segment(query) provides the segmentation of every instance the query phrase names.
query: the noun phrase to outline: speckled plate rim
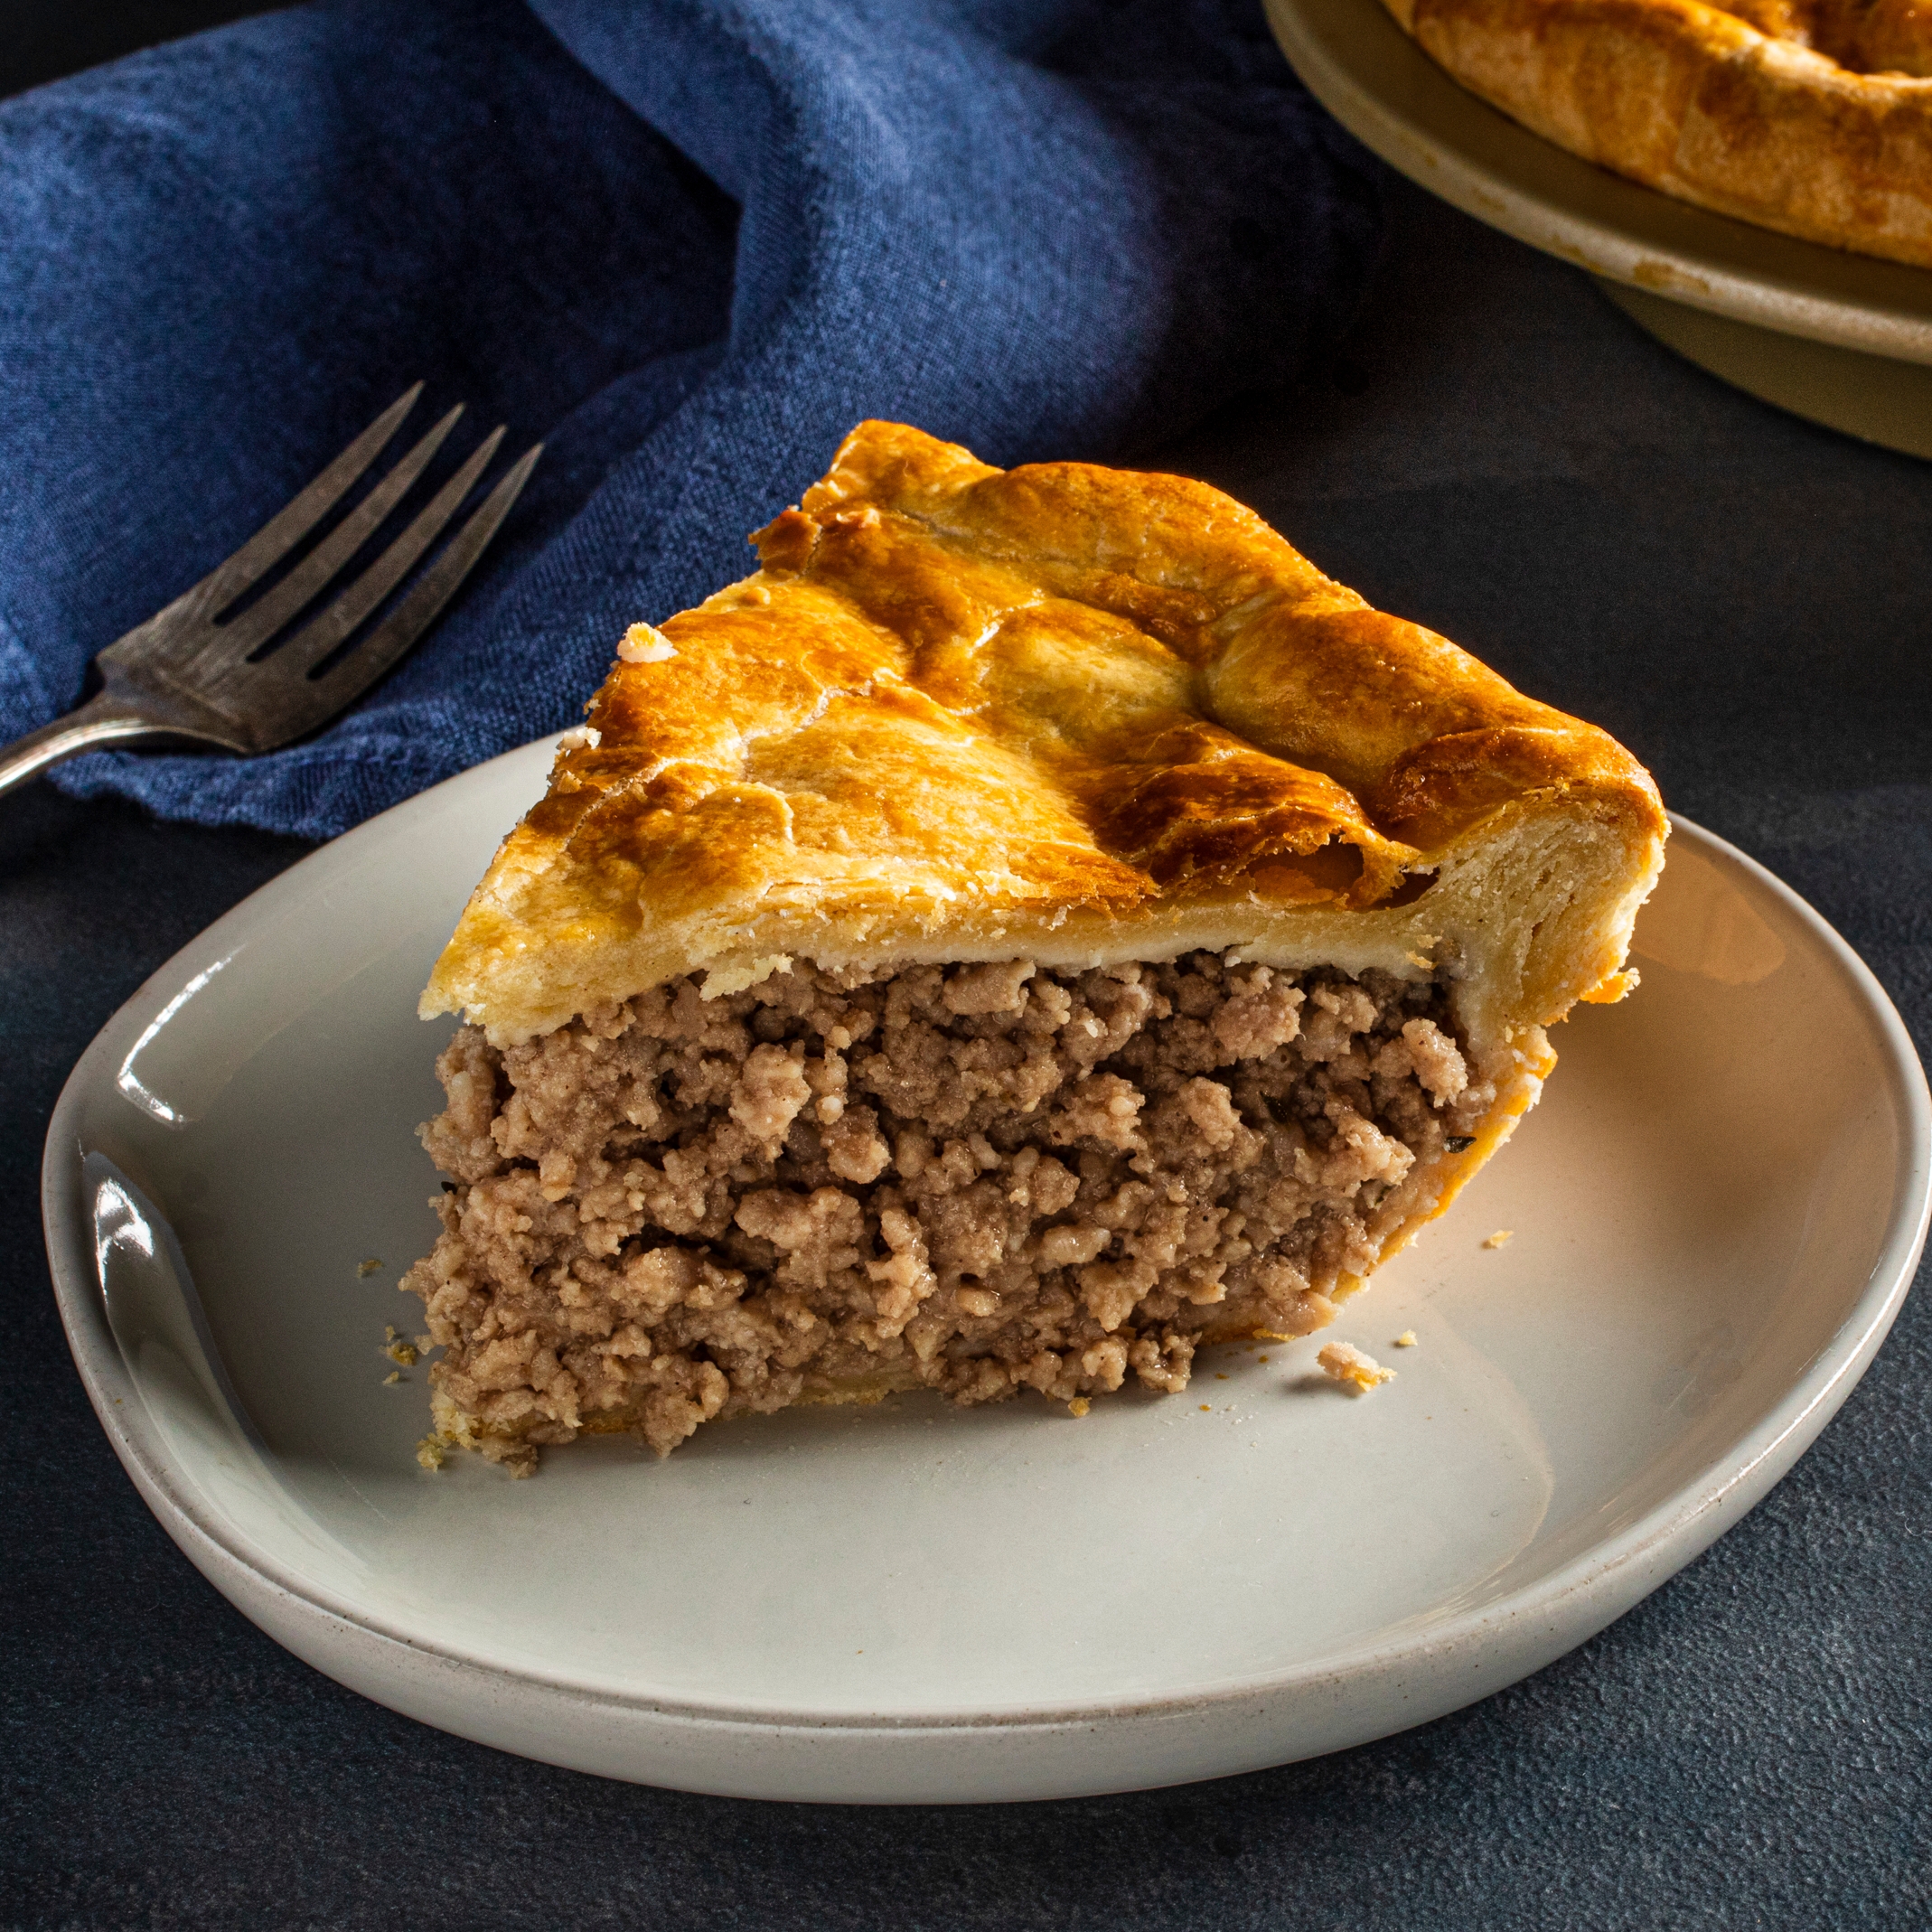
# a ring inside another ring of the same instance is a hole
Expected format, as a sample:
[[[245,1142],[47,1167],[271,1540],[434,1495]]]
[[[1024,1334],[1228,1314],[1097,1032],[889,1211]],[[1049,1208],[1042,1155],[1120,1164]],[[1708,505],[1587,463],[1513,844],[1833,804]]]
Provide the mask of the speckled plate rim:
[[[155,973],[103,1029],[70,1074],[50,1122],[42,1176],[43,1216],[54,1290],[78,1368],[101,1425],[144,1499],[178,1545],[220,1591],[278,1642],[350,1688],[432,1725],[517,1753],[606,1776],[724,1795],[796,1800],[895,1803],[1035,1799],[1146,1787],[1240,1772],[1367,1741],[1458,1709],[1543,1666],[1604,1627],[1697,1555],[1769,1491],[1836,1411],[1882,1343],[1913,1278],[1932,1208],[1932,1099],[1910,1038],[1883,990],[1850,947],[1799,897],[1745,855],[1683,820],[1675,836],[1778,904],[1809,932],[1880,1046],[1901,1127],[1899,1154],[1880,1256],[1848,1318],[1777,1402],[1667,1499],[1566,1565],[1480,1608],[1455,1613],[1403,1637],[1193,1695],[999,1711],[941,1710],[886,1719],[671,1700],[499,1663],[397,1626],[294,1573],[208,1508],[159,1438],[108,1324],[80,1179],[82,1106],[181,989],[295,898],[348,887],[415,817],[462,808],[467,773],[345,835],[261,888]]]
[[[1674,200],[1576,157],[1527,130],[1458,84],[1401,31],[1379,0],[1264,0],[1271,27],[1298,76],[1329,112],[1378,156],[1427,190],[1483,222],[1591,272],[1717,314],[1787,333],[1909,361],[1932,363],[1932,272],[1777,234]]]

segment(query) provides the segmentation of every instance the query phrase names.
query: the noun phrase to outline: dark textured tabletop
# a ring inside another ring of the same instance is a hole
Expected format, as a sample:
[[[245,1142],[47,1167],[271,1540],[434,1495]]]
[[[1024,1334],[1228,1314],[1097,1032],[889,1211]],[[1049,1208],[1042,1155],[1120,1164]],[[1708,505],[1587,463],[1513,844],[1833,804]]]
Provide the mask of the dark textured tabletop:
[[[41,1137],[66,1071],[119,1002],[197,930],[305,849],[286,840],[159,825],[124,807],[73,804],[41,783],[0,805],[0,1295],[5,1561],[0,1569],[0,1923],[7,1927],[869,1928],[1398,1927],[1927,1927],[1932,1913],[1932,1308],[1923,1280],[1871,1372],[1795,1472],[1708,1553],[1602,1635],[1527,1682],[1425,1728],[1333,1758],[1186,1789],[1005,1808],[839,1809],[727,1801],[624,1786],[520,1760],[417,1726],[313,1673],[229,1608],[149,1517],[91,1417],[53,1311],[36,1210]],[[1669,802],[1778,871],[1850,939],[1896,999],[1922,1049],[1932,1036],[1932,466],[1839,438],[1725,389],[1642,335],[1580,273],[1518,247],[1392,180],[1390,249],[1363,323],[1340,356],[1294,391],[1248,398],[1159,459],[1232,490],[1372,601],[1450,634],[1532,692],[1608,726],[1652,766]],[[1,85],[23,83],[240,6],[52,7],[33,0]]]

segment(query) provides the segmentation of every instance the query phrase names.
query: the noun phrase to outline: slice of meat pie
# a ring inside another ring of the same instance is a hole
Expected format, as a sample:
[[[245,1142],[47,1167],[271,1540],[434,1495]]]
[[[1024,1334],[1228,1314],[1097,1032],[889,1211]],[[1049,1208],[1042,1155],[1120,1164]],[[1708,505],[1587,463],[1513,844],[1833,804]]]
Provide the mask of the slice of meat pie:
[[[436,1248],[406,1280],[428,1308],[437,1434],[519,1468],[581,1431],[629,1430],[666,1452],[707,1419],[927,1386],[969,1404],[1032,1388],[1074,1409],[1128,1381],[1178,1391],[1203,1342],[1312,1331],[1451,1198],[1533,1102],[1554,1058],[1543,1031],[1577,1000],[1618,999],[1631,920],[1658,875],[1666,825],[1648,774],[1606,734],[1532,700],[1439,636],[1365,605],[1239,504],[1197,482],[1068,463],[1000,471],[913,428],[874,421],[852,432],[827,476],[755,538],[764,567],[693,610],[629,633],[584,727],[565,735],[548,795],[506,839],[435,971],[421,1010],[468,1017],[439,1062],[449,1105],[423,1138],[449,1180]]]

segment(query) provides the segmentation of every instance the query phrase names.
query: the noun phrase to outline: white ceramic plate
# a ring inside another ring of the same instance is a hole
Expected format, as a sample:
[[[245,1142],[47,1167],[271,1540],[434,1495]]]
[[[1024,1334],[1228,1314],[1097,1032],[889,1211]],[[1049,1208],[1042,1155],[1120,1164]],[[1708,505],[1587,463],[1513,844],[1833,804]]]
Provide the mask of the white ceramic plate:
[[[120,1458],[169,1533],[243,1612],[316,1667],[399,1711],[502,1748],[609,1775],[733,1795],[886,1801],[1040,1797],[1195,1779],[1327,1751],[1432,1718],[1541,1667],[1638,1600],[1749,1508],[1808,1444],[1877,1350],[1902,1298],[1926,1231],[1928,1117],[1925,1081],[1898,1018],[1867,971],[1812,912],[1743,857],[1685,825],[1638,938],[1645,985],[1620,1008],[1579,1010],[1545,1102],[1448,1218],[1380,1277],[1334,1331],[1399,1366],[1400,1380],[1359,1400],[1311,1374],[1315,1342],[1207,1356],[1186,1396],[1110,1398],[1080,1422],[1036,1400],[962,1413],[925,1397],[716,1426],[661,1464],[624,1442],[580,1443],[520,1483],[471,1458],[428,1475],[411,1453],[427,1421],[423,1371],[385,1386],[384,1325],[417,1326],[395,1277],[431,1241],[433,1175],[411,1130],[440,1103],[430,1061],[448,1028],[413,1018],[417,988],[500,833],[545,782],[548,744],[474,770],[350,834],[262,889],[171,962],[108,1025],[69,1081],[49,1133],[43,1197],[54,1281],[80,1373]]]
[[[1932,362],[1932,273],[1788,238],[1683,203],[1571,155],[1533,135],[1458,85],[1398,28],[1379,0],[1266,0],[1271,23],[1297,74],[1338,120],[1388,164],[1478,220],[1607,277],[1735,320],[1802,337],[1913,361]]]

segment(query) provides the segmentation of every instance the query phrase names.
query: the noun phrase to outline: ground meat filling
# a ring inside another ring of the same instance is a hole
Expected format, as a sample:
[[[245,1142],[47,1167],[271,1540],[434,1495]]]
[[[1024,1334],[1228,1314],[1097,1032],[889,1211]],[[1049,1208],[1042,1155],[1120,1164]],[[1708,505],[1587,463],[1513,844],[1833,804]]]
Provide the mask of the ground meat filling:
[[[800,1399],[923,1383],[971,1403],[1032,1388],[1065,1402],[1139,1382],[1178,1391],[1204,1336],[1306,1333],[1333,1318],[1337,1278],[1367,1271],[1388,1232],[1416,1209],[1446,1140],[1473,1132],[1495,1097],[1467,1064],[1441,986],[1325,971],[1291,974],[1197,953],[1169,963],[1064,972],[1014,962],[842,974],[800,963],[749,989],[708,1001],[690,977],[502,1053],[465,1027],[439,1059],[448,1110],[421,1130],[445,1183],[440,1240],[403,1282],[427,1303],[443,1426],[514,1466],[584,1429],[632,1428],[663,1454],[711,1417],[782,1408]]]

